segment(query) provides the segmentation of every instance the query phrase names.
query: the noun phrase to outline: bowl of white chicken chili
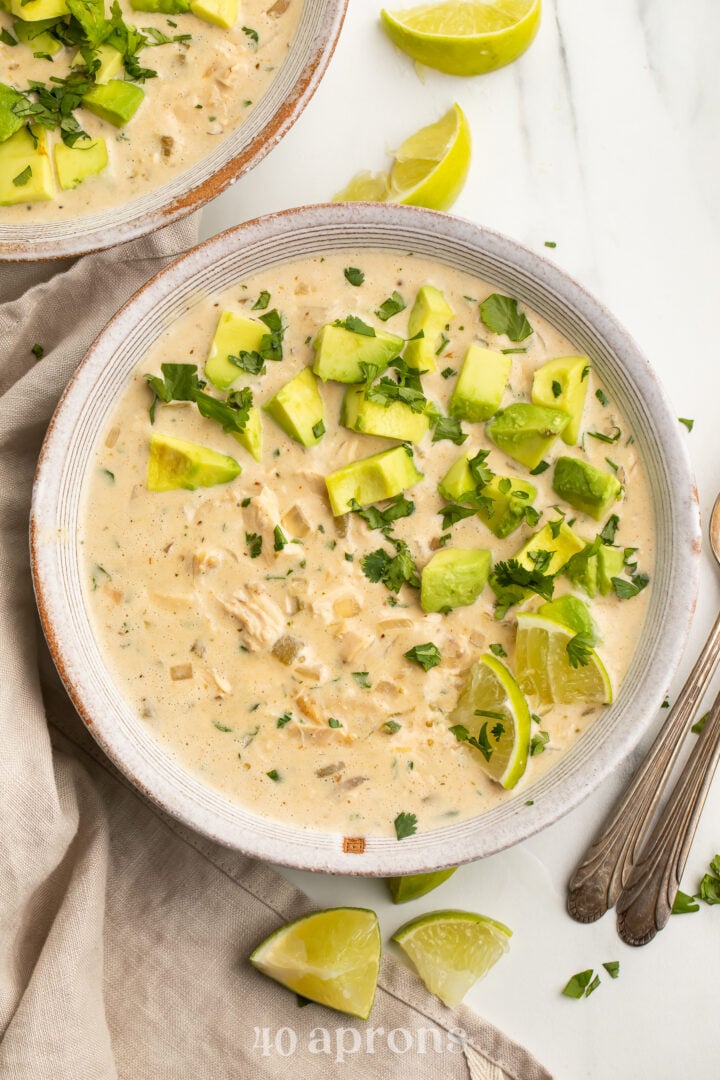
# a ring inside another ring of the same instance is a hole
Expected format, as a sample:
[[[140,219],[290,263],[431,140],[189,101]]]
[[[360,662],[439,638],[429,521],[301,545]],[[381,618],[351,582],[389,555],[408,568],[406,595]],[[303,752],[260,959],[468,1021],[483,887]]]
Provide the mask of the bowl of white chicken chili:
[[[320,870],[385,875],[420,872],[485,856],[525,838],[577,805],[629,752],[657,714],[682,648],[694,605],[699,545],[698,512],[692,474],[674,419],[652,369],[615,318],[558,268],[507,238],[445,214],[377,203],[300,208],[249,222],[205,242],[149,282],[110,322],[80,366],[49,427],[35,484],[31,536],[36,597],[55,663],[78,710],[109,757],[166,811],[224,844],[279,863]]]
[[[31,260],[74,256],[137,238],[197,210],[260,161],[291,127],[320,83],[343,24],[346,0],[24,0],[0,1],[0,260]]]

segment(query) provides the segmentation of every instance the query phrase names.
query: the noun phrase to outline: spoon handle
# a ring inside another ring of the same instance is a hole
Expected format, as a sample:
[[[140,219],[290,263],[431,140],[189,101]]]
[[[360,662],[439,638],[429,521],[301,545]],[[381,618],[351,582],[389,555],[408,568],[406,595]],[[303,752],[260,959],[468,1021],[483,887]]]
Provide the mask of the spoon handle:
[[[677,756],[688,726],[720,660],[720,613],[689,676],[653,745],[599,834],[588,849],[569,882],[568,911],[573,918],[584,923],[595,921],[614,905],[626,885]]]
[[[617,924],[620,937],[629,945],[638,946],[648,943],[667,923],[696,829],[720,756],[720,693],[698,741],[686,763],[669,800],[655,826],[640,860],[632,869],[627,882],[617,901]]]

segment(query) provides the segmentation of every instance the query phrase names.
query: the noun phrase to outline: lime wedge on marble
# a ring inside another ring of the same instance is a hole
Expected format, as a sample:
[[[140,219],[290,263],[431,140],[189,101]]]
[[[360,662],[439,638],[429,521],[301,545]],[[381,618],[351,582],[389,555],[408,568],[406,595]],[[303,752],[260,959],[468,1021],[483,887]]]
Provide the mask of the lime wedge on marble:
[[[389,878],[387,883],[393,902],[397,904],[411,901],[425,895],[439,886],[455,873],[456,867],[428,873]]]

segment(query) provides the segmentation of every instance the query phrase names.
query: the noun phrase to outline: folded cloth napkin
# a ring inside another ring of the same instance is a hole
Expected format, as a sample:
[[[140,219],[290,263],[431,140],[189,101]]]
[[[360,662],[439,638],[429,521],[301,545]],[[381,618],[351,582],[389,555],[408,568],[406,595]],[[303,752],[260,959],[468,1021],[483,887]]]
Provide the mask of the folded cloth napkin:
[[[196,240],[196,222],[187,222],[117,249],[34,271],[0,263],[0,644],[3,660],[0,688],[0,1076],[5,1080],[251,1080],[286,1076],[290,1068],[303,1080],[334,1076],[340,1067],[352,1078],[421,1077],[466,1080],[543,1080],[549,1075],[530,1055],[467,1008],[447,1009],[398,961],[386,955],[371,1019],[365,1023],[314,1005],[298,1009],[294,996],[256,972],[246,959],[252,948],[277,926],[312,909],[311,901],[270,867],[205,840],[165,816],[119,775],[85,730],[58,680],[38,626],[30,576],[27,534],[33,472],[42,438],[59,396],[90,343],[108,319],[149,276]]]

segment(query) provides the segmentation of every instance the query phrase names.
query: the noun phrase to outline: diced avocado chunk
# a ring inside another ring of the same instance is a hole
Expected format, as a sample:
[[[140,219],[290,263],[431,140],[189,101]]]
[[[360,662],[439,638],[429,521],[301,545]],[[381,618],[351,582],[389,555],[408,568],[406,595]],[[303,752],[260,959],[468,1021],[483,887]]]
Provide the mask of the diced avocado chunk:
[[[597,468],[580,459],[563,456],[557,459],[552,482],[553,491],[572,506],[599,520],[618,499],[622,491],[622,486],[614,474]]]
[[[604,544],[599,550],[597,556],[597,583],[600,594],[604,596],[610,594],[613,590],[612,578],[620,576],[623,572],[625,561],[624,549]]]
[[[450,502],[461,502],[463,495],[475,492],[475,483],[468,462],[470,455],[466,453],[460,456],[453,464],[438,484],[438,491],[443,498]]]
[[[211,347],[205,365],[205,374],[209,381],[218,389],[227,389],[241,375],[241,369],[229,360],[229,356],[239,356],[240,352],[258,352],[262,346],[263,339],[268,333],[268,329],[263,323],[225,309],[220,315]]]
[[[466,353],[462,367],[449,402],[449,415],[473,422],[478,422],[486,420],[495,414],[500,406],[508,380],[511,368],[511,357],[476,345],[470,345]]]
[[[238,0],[191,0],[190,7],[192,12],[200,19],[225,29],[230,29],[238,19]]]
[[[20,93],[4,83],[0,83],[0,143],[4,142],[24,126],[25,120],[13,113],[13,106],[18,102],[22,101],[23,97]]]
[[[403,347],[404,339],[378,329],[373,337],[331,324],[325,324],[314,342],[315,355],[313,370],[323,381],[332,380],[344,383],[357,383],[366,381],[360,363],[376,365],[379,370],[384,370],[392,359],[399,355]]]
[[[587,356],[568,356],[552,359],[537,369],[534,375],[532,391],[532,402],[538,405],[562,409],[569,414],[570,419],[560,436],[567,445],[574,445],[578,440],[587,390],[590,362]]]
[[[130,0],[132,8],[137,11],[162,13],[167,15],[187,13],[191,8],[190,0]]]
[[[324,403],[318,388],[318,381],[311,368],[305,367],[299,374],[282,386],[263,408],[288,435],[306,447],[316,445],[325,433],[324,416]]]
[[[53,56],[63,48],[62,43],[55,37],[48,33],[47,29],[57,25],[60,19],[52,18],[31,22],[18,21],[13,24],[13,30],[17,39],[20,43],[31,47],[34,53],[39,53]]]
[[[128,123],[136,113],[144,98],[144,92],[139,86],[123,80],[113,79],[105,84],[93,86],[82,99],[83,106],[102,119],[117,127],[121,127]]]
[[[106,84],[122,73],[123,67],[123,55],[119,50],[108,44],[101,44],[94,53],[95,59],[99,60],[99,65],[94,72],[94,80],[96,84]],[[84,66],[85,62],[79,51],[73,59],[73,66]]]
[[[424,337],[408,341],[404,354],[404,359],[409,366],[419,370],[431,372],[436,369],[436,351],[440,343],[440,336],[455,313],[446,300],[442,292],[433,286],[422,286],[419,290],[408,319],[408,338],[413,339],[422,329]]]
[[[585,602],[571,594],[566,594],[550,602],[545,603],[538,608],[537,614],[557,622],[576,633],[587,634],[591,640],[591,644],[596,644],[599,639],[598,629]]]
[[[74,188],[89,176],[100,173],[108,164],[108,156],[106,143],[103,138],[84,138],[78,140],[71,148],[61,142],[56,143],[53,149],[56,173],[60,187],[65,191]]]
[[[421,572],[421,608],[425,612],[445,611],[474,603],[481,593],[487,582],[491,565],[491,552],[484,549],[445,548],[436,552]]]
[[[598,555],[588,553],[592,545],[587,544],[579,555],[568,563],[562,573],[577,587],[582,588],[592,600],[597,594],[598,582]]]
[[[531,505],[537,493],[533,485],[519,478],[496,475],[480,492],[482,496],[492,500],[492,511],[483,507],[478,510],[478,516],[497,538],[505,538],[518,528],[525,518],[525,509]]]
[[[205,446],[163,434],[152,434],[150,441],[150,454],[148,463],[147,488],[153,491],[165,491],[177,489],[194,490],[199,487],[207,487],[226,483],[232,480],[241,473],[241,466],[235,459]]]
[[[341,423],[352,430],[370,435],[379,436],[414,443],[419,443],[429,429],[430,424],[428,416],[424,413],[416,413],[404,402],[393,402],[386,406],[380,403],[367,401],[363,387],[349,386],[344,396],[341,413]]]
[[[249,452],[256,461],[260,462],[262,459],[262,420],[260,411],[255,405],[250,408],[248,419],[245,428],[243,432],[232,432],[233,437]]]
[[[45,130],[34,126],[33,131],[37,144],[24,126],[9,138],[0,143],[0,206],[51,200],[54,196],[55,192]]]
[[[558,436],[564,429],[571,417],[562,410],[525,403],[515,403],[497,412],[487,424],[486,435],[505,453],[530,469],[537,467]]]
[[[584,541],[564,522],[559,525],[554,524],[554,530],[549,523],[531,536],[512,558],[526,569],[531,570],[535,567],[534,555],[538,552],[551,552],[551,557],[547,566],[543,572],[547,575],[556,575],[573,555],[583,550],[586,546]],[[530,595],[531,591],[524,587],[515,585],[503,587],[498,585],[495,574],[491,574],[490,583],[494,591],[512,604],[520,602]],[[552,531],[557,531],[556,537]]]
[[[24,4],[21,0],[9,0],[8,9],[15,17],[26,22],[34,22],[66,16],[70,13],[64,0],[25,0]]]
[[[333,515],[337,516],[350,512],[352,500],[363,506],[396,496],[411,487],[421,479],[422,475],[417,469],[411,452],[405,446],[399,446],[353,462],[327,476],[326,483]]]

